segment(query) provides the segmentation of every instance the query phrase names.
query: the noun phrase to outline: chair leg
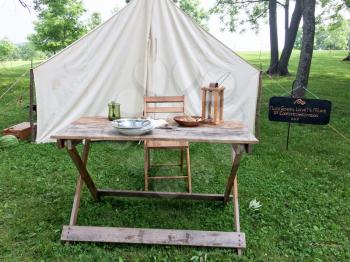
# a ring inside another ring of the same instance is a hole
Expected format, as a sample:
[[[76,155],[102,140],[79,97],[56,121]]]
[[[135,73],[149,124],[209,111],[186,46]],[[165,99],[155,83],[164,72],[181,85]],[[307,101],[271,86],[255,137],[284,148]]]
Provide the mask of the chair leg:
[[[183,172],[184,158],[184,148],[181,148],[180,151],[180,170],[182,174]]]
[[[149,149],[146,147],[144,147],[144,190],[147,191],[148,191],[148,179],[149,163]]]
[[[192,193],[192,179],[191,175],[190,162],[190,154],[189,147],[187,147],[186,150],[187,169],[188,183],[188,189],[189,193]]]

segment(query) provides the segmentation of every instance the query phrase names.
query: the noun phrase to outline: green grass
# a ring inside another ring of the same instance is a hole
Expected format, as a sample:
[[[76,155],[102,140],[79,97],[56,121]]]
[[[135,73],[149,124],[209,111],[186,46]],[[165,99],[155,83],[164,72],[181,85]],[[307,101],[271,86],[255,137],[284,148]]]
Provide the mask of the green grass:
[[[269,96],[287,94],[294,77],[269,79],[265,75],[261,123],[261,143],[254,148],[254,154],[244,157],[239,172],[241,227],[247,238],[247,248],[241,260],[246,261],[350,261],[350,143],[326,126],[292,125],[289,152],[285,150],[287,124],[271,122],[267,120],[267,105]],[[20,146],[0,151],[0,261],[119,261],[188,261],[193,257],[207,255],[207,261],[225,261],[240,260],[232,250],[226,249],[102,244],[84,244],[64,245],[59,241],[62,225],[68,224],[76,177],[76,172],[65,151],[57,149],[54,144],[38,145],[22,142]],[[233,229],[233,213],[231,205],[223,207],[220,203],[116,198],[107,198],[95,204],[85,188],[78,221],[79,225],[101,225],[129,227],[176,228],[229,231]],[[340,61],[347,52],[327,52],[315,52],[313,61],[309,89],[323,99],[330,99],[334,105],[330,124],[350,138],[350,63]],[[132,143],[94,143],[92,147],[89,168],[93,177],[101,187],[105,186],[138,190],[143,188],[143,146]],[[191,144],[191,154],[194,192],[222,193],[230,167],[230,150],[228,146],[201,144]],[[28,78],[20,81],[17,87],[0,100],[0,129],[27,119],[28,93]],[[28,63],[16,62],[0,66],[0,95],[20,75],[28,68]],[[242,53],[250,62],[265,69],[268,63],[268,53],[262,53],[260,61],[258,53]],[[181,182],[171,183],[161,182],[151,186],[157,190],[185,190],[185,184]],[[251,212],[248,208],[249,202],[255,198],[263,204],[260,212]],[[298,54],[293,54],[290,67],[292,73],[296,72]],[[167,159],[176,155],[163,153],[155,155],[159,159]]]

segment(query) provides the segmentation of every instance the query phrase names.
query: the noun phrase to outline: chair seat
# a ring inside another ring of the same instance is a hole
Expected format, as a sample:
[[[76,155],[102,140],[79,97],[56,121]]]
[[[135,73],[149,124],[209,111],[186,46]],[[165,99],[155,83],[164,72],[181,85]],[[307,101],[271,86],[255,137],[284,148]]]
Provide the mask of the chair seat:
[[[145,143],[145,147],[150,148],[185,148],[189,147],[189,143],[185,141],[162,141],[156,140],[158,141],[152,140],[146,140]]]

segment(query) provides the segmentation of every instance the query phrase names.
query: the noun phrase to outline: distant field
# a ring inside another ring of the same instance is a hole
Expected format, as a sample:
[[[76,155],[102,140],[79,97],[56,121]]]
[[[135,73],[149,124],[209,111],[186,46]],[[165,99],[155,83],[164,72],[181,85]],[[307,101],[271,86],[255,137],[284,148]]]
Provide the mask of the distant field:
[[[276,95],[286,95],[295,76],[270,79],[265,74],[261,118],[261,140],[252,155],[244,157],[239,172],[241,227],[247,238],[247,248],[241,261],[350,261],[350,142],[327,126],[292,125],[289,151],[285,150],[287,123],[271,123],[267,118],[267,104],[270,97]],[[0,260],[5,261],[188,261],[199,261],[206,256],[208,261],[225,261],[240,260],[232,250],[226,249],[96,244],[75,244],[67,246],[59,242],[62,225],[68,223],[74,191],[76,172],[65,151],[57,149],[54,144],[39,145],[21,142],[20,146],[0,151]],[[78,223],[82,225],[103,225],[129,227],[176,228],[229,231],[233,229],[233,213],[231,205],[224,207],[219,203],[191,202],[183,201],[135,199],[105,199],[98,204],[94,203],[88,192],[84,191]],[[346,55],[346,51],[317,51],[314,56],[310,78],[309,89],[320,98],[332,100],[333,110],[330,125],[350,139],[350,63],[341,61]],[[99,185],[118,188],[140,190],[143,186],[143,146],[138,144],[96,143],[92,145],[89,169]],[[230,167],[230,146],[191,144],[191,159],[194,192],[222,193]],[[20,80],[17,87],[0,99],[0,129],[28,119],[28,76]],[[0,96],[12,82],[29,68],[29,62],[0,63]],[[239,54],[264,71],[268,65],[268,53],[244,52]],[[162,191],[185,190],[185,184],[180,181],[172,183],[162,182],[153,184],[153,189]],[[255,198],[263,204],[260,212],[251,212],[248,207],[250,201]],[[290,72],[295,75],[299,55],[295,51],[290,63]],[[174,155],[170,153],[158,153],[156,158],[164,161]]]

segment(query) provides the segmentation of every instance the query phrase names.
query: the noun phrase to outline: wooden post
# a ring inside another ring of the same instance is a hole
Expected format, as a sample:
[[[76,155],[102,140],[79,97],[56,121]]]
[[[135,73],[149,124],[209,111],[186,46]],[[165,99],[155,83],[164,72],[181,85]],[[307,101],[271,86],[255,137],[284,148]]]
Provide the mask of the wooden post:
[[[202,89],[202,119],[205,119],[206,117],[206,112],[207,94],[206,90]]]
[[[224,88],[221,92],[220,97],[220,114],[219,119],[223,121],[224,117],[223,115],[224,107]]]
[[[214,114],[213,118],[214,118],[213,120],[215,124],[219,124],[220,123],[219,114],[219,93],[217,92],[215,92],[213,93],[214,97]]]
[[[31,142],[34,142],[36,138],[35,130],[34,125],[34,116],[33,112],[34,102],[34,81],[33,66],[33,62],[31,61],[30,75],[30,79],[29,92],[30,92],[29,99],[29,116],[31,135],[31,139],[30,137]]]

